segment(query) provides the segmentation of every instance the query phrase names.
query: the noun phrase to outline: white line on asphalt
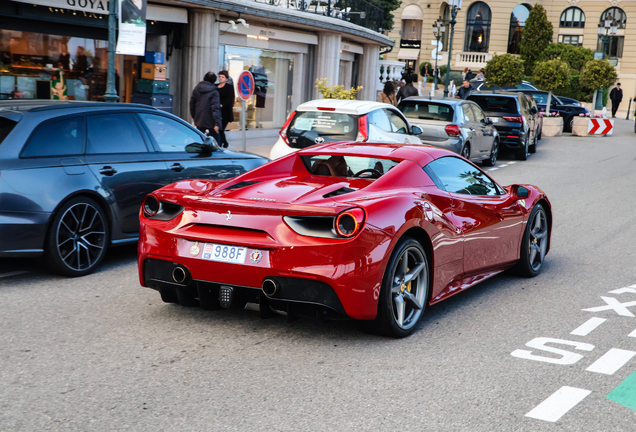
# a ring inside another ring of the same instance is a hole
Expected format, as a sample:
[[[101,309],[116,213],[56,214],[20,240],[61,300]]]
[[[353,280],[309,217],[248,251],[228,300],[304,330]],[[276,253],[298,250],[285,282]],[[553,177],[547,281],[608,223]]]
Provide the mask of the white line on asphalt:
[[[525,415],[528,417],[551,422],[555,422],[590,394],[591,390],[587,390],[565,386],[558,390],[537,406]]]
[[[29,273],[29,271],[13,271],[15,272],[3,273],[5,274],[0,274],[0,278],[4,278],[18,275],[23,274]]]
[[[603,318],[593,317],[595,318],[591,318],[586,322],[570,333],[573,335],[586,336],[604,322],[607,320]]]
[[[636,328],[635,330],[631,332],[628,336],[631,337],[635,337],[636,339]]]
[[[508,162],[508,164],[514,164],[517,162],[515,161],[512,161]]]
[[[494,171],[500,169],[498,168],[492,168],[488,169],[488,171]]]
[[[586,371],[595,372],[603,374],[612,375],[628,362],[636,353],[636,352],[613,348],[606,353],[586,369]]]

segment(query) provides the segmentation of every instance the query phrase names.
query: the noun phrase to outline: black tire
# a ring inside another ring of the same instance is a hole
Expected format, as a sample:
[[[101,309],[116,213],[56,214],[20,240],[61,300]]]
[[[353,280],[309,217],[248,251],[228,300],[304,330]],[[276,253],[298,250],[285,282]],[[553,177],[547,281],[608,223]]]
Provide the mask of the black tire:
[[[532,154],[536,153],[536,151],[537,137],[536,132],[532,142],[532,143],[528,148],[528,152]]]
[[[573,121],[574,117],[573,116],[565,120],[564,121],[564,125],[563,132],[570,132],[572,131]]]
[[[428,258],[421,244],[412,238],[404,237],[397,244],[390,258],[383,278],[378,305],[378,313],[376,319],[370,323],[371,330],[376,333],[395,338],[402,338],[410,335],[416,330],[423,315],[429,297],[430,285]]]
[[[51,271],[63,275],[73,277],[81,276],[91,273],[99,266],[105,255],[109,241],[110,230],[107,217],[100,205],[93,199],[86,197],[77,197],[66,202],[56,213],[53,219],[47,236],[45,250],[45,259]]]
[[[541,126],[538,133],[537,140],[541,140],[542,138],[542,124]]]
[[[515,159],[524,161],[527,160],[528,156],[529,141],[529,137],[526,137],[525,143],[524,147],[515,150]]]
[[[482,162],[484,166],[488,166],[490,167],[495,166],[497,160],[498,154],[499,144],[497,139],[495,139],[492,146],[491,150],[490,157]]]
[[[537,204],[533,209],[528,220],[521,243],[520,252],[520,258],[513,268],[513,272],[521,276],[530,278],[538,275],[544,262],[550,236],[550,227],[547,213],[542,204]]]
[[[460,155],[468,160],[470,160],[470,144],[468,143],[467,142],[461,150]]]

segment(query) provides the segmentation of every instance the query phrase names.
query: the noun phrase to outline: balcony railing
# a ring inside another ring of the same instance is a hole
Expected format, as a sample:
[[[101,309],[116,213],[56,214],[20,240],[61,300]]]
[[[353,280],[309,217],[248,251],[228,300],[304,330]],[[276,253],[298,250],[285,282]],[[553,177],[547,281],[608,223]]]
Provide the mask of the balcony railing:
[[[376,100],[379,96],[379,93],[383,90],[384,84],[388,81],[396,81],[402,79],[402,74],[405,68],[405,62],[397,61],[379,60],[379,79],[378,84],[376,90]]]
[[[493,57],[492,53],[465,52],[459,52],[456,56],[456,62],[455,66],[460,67],[460,66],[467,67],[485,67],[486,63]]]
[[[384,18],[384,10],[364,0],[253,0],[257,2],[284,8],[297,10],[303,12],[328,16],[350,22],[378,32],[382,30],[381,26]]]

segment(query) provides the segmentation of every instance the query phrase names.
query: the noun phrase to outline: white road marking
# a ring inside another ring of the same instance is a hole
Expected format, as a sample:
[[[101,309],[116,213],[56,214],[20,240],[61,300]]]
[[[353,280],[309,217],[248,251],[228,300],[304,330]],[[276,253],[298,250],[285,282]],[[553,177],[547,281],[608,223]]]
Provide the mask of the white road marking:
[[[558,390],[537,406],[525,415],[528,417],[551,422],[555,422],[590,394],[591,390],[587,390],[565,386]]]
[[[517,162],[515,161],[512,161],[508,162],[508,164],[514,164]]]
[[[488,169],[488,171],[494,171],[500,169],[498,168],[492,168]]]
[[[514,357],[562,365],[568,365],[576,363],[584,357],[582,355],[546,345],[547,343],[568,345],[573,347],[578,350],[591,351],[594,349],[594,345],[576,341],[563,340],[559,339],[540,337],[529,341],[526,346],[547,352],[561,355],[561,358],[548,357],[532,354],[532,351],[524,350],[515,350],[510,354]]]
[[[586,369],[586,371],[595,372],[603,374],[612,375],[617,371],[636,355],[636,352],[613,348],[606,353]]]
[[[631,293],[636,294],[636,285],[631,285],[631,286],[610,291],[608,292],[614,294]]]
[[[29,273],[29,271],[13,271],[15,272],[3,273],[5,274],[0,274],[0,278],[4,278],[18,275],[23,274]]]
[[[586,322],[570,333],[570,334],[580,336],[585,336],[587,335],[607,320],[603,318],[593,317],[595,318],[591,318]]]
[[[636,328],[635,330],[631,332],[628,336],[631,337],[635,337],[636,339]]]
[[[585,311],[594,312],[598,312],[608,310],[613,310],[619,315],[623,316],[634,317],[634,314],[630,312],[627,308],[631,306],[636,306],[636,301],[631,302],[621,303],[616,299],[611,297],[605,297],[601,296],[601,299],[606,302],[607,306],[603,306],[590,308],[581,310]]]

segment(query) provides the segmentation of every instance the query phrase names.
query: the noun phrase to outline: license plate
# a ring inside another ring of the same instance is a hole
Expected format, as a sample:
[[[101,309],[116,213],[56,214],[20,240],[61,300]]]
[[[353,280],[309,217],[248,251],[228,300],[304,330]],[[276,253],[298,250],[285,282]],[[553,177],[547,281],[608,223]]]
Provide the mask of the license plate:
[[[224,262],[229,263],[244,264],[246,256],[247,248],[238,246],[232,246],[220,244],[213,244],[207,243],[203,248],[203,252],[200,257],[205,260]]]
[[[499,119],[495,117],[493,118],[491,118],[493,122],[494,123],[498,123]]]

